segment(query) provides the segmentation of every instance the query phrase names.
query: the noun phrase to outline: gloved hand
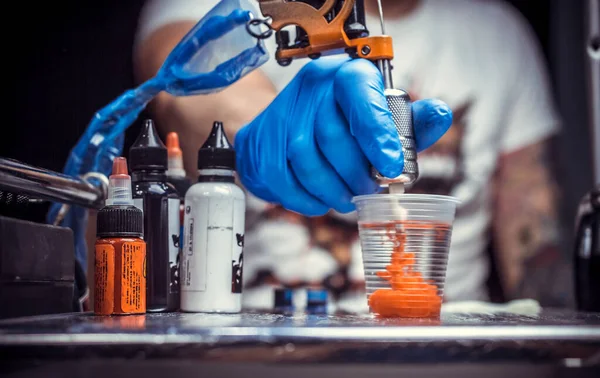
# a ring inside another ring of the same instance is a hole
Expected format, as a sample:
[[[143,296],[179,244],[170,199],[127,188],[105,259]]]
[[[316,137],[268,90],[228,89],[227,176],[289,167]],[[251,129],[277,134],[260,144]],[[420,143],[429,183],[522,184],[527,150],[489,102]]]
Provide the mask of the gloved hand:
[[[319,58],[307,64],[290,83],[264,111],[250,123],[238,131],[234,142],[237,155],[237,170],[241,181],[250,192],[263,200],[280,204],[287,209],[309,216],[323,215],[331,208],[344,214],[353,210],[352,196],[375,193],[378,188],[370,173],[370,163],[385,177],[396,177],[403,172],[403,156],[400,141],[385,98],[382,77],[376,66],[367,60],[342,57]],[[438,100],[421,100],[412,104],[417,150],[421,151],[432,145],[445,133],[452,123],[452,113],[446,104]]]

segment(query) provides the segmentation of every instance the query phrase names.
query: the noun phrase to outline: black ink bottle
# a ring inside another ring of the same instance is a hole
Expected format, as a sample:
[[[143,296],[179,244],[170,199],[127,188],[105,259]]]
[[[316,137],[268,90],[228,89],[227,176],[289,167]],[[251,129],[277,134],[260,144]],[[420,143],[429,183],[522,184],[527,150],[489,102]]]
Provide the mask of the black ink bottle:
[[[166,147],[158,136],[152,120],[146,120],[141,132],[129,151],[129,160],[132,179],[134,205],[143,211],[144,223],[144,236],[147,246],[147,304],[147,312],[170,312],[179,310],[179,268],[178,264],[180,223],[180,198],[174,187],[167,182],[168,155]]]

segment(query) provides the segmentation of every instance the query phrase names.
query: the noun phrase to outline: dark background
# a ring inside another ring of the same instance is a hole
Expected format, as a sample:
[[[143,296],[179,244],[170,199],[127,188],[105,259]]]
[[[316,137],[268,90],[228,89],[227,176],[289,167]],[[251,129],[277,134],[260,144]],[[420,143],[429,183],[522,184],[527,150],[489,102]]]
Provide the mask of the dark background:
[[[10,14],[19,15],[18,26],[7,35],[13,48],[4,51],[14,66],[10,75],[16,82],[11,95],[16,102],[11,118],[2,126],[3,136],[0,140],[0,156],[12,158],[61,172],[71,148],[83,132],[93,114],[125,90],[133,87],[131,50],[138,16],[144,0],[106,0],[102,1],[63,1],[30,3],[21,1]],[[592,185],[590,142],[587,123],[584,73],[584,32],[583,1],[557,0],[546,1],[522,0],[509,0],[529,20],[542,46],[552,74],[555,97],[564,120],[564,131],[558,144],[558,166],[557,170],[564,192],[561,215],[568,231],[572,232],[575,211],[580,198]],[[126,144],[132,142],[140,126],[139,122],[128,130]],[[30,219],[41,220],[44,212],[38,211],[29,215]]]

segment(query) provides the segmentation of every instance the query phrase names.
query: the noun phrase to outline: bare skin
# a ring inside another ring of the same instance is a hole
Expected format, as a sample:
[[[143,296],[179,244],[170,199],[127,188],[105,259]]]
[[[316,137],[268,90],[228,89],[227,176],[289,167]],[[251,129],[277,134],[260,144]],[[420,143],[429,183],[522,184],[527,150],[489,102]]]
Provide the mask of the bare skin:
[[[193,176],[197,170],[197,151],[207,137],[214,121],[218,120],[223,122],[230,139],[234,140],[237,130],[257,116],[276,96],[276,90],[267,77],[260,71],[254,71],[226,89],[216,94],[182,97],[175,97],[163,92],[152,101],[150,109],[158,127],[163,134],[173,131],[177,132],[184,155],[184,166],[187,172]],[[141,82],[155,75],[169,53],[190,29],[196,24],[192,21],[186,21],[169,24],[157,30],[146,39],[135,53],[134,60],[134,67],[137,81]]]
[[[388,19],[388,16],[393,18],[402,16],[410,14],[419,4],[421,2],[418,0],[383,0],[381,1],[384,12],[384,16]],[[370,14],[379,15],[377,0],[366,0],[365,3],[365,11]]]
[[[568,249],[563,246],[562,230],[558,221],[557,209],[560,192],[551,168],[554,163],[551,158],[551,140],[546,140],[505,155],[500,158],[495,183],[496,190],[493,225],[496,259],[500,269],[502,284],[507,299],[524,298],[534,298],[547,306],[563,307],[572,305],[572,264],[569,257]]]

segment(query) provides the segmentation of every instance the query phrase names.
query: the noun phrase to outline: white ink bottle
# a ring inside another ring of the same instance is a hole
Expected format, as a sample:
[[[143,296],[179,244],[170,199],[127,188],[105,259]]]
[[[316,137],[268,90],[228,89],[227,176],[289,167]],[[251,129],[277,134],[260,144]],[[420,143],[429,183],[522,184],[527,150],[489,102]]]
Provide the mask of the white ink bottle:
[[[187,312],[228,313],[237,313],[241,311],[243,250],[245,226],[245,195],[242,189],[235,184],[235,151],[226,137],[222,122],[215,122],[210,135],[198,153],[199,181],[188,189],[185,198],[184,232],[182,250],[180,279],[181,301],[181,310]]]

